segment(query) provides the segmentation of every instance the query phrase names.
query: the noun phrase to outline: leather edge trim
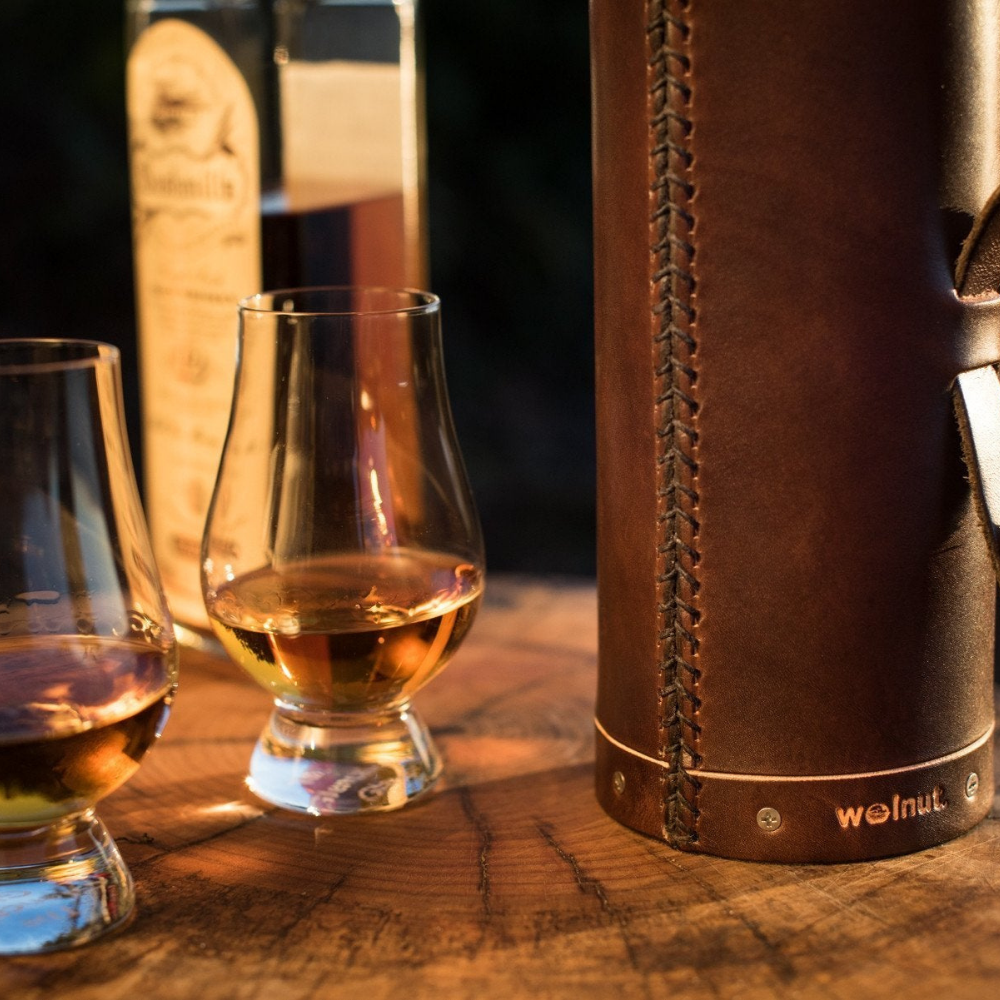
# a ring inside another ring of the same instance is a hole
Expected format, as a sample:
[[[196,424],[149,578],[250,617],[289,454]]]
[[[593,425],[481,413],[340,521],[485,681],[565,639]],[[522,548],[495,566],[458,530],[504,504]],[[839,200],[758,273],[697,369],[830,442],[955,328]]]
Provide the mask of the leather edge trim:
[[[807,864],[862,861],[920,851],[964,834],[990,814],[994,789],[992,732],[957,753],[904,771],[859,775],[778,779],[768,782],[720,780],[710,775],[701,777],[699,841],[674,844],[652,804],[656,801],[648,792],[663,773],[663,764],[605,739],[599,729],[596,744],[597,797],[603,809],[616,821],[681,849],[748,861]]]

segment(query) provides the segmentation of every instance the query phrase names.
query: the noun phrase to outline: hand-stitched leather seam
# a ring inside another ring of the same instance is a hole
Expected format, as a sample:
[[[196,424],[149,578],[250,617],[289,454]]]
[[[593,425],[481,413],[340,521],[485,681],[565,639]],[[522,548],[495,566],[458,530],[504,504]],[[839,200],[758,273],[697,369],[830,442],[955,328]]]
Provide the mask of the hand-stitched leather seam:
[[[661,780],[661,801],[665,836],[674,846],[686,847],[698,842],[698,795],[701,782],[690,772],[700,764],[698,635],[699,607],[698,492],[695,306],[694,183],[692,179],[690,53],[689,0],[647,0],[650,103],[651,302],[653,318],[653,373],[656,389],[658,500],[657,584],[659,632],[659,755],[668,765]]]

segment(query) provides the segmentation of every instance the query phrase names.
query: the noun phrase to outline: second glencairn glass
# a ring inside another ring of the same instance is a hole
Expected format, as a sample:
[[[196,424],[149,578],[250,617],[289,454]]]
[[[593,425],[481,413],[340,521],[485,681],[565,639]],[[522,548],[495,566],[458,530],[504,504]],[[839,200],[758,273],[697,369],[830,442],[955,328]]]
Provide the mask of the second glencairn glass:
[[[226,650],[274,699],[274,711],[252,754],[248,784],[259,797],[284,807],[319,815],[397,808],[429,788],[440,774],[441,764],[428,730],[410,705],[413,695],[445,666],[472,624],[483,588],[484,560],[481,534],[452,425],[442,365],[438,298],[427,293],[367,288],[328,288],[269,292],[241,302],[239,356],[233,409],[203,546],[203,589],[212,626]]]

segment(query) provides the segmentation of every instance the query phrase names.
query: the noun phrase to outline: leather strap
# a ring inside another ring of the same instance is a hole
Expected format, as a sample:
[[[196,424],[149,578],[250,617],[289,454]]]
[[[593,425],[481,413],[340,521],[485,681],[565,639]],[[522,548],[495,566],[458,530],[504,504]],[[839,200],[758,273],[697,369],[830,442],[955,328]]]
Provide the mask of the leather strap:
[[[957,377],[953,392],[955,408],[960,430],[963,452],[978,516],[988,544],[994,571],[1000,582],[1000,383],[994,363],[990,363],[962,373]],[[976,219],[956,264],[955,288],[961,299],[989,302],[1000,293],[1000,187],[988,200]],[[995,317],[990,326],[995,332]]]
[[[1000,209],[1000,187],[989,199],[976,219],[956,264],[956,290],[962,298],[969,298],[996,295],[1000,290]]]
[[[993,364],[960,374],[955,383],[954,398],[961,436],[963,451],[977,512],[987,540],[994,570],[1000,581],[1000,382]]]

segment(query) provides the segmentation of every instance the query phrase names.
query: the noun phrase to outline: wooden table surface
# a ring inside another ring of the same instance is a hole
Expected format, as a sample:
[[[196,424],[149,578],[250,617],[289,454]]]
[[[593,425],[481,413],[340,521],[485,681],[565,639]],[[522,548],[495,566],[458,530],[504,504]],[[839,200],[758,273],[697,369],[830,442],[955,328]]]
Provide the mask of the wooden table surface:
[[[767,866],[680,853],[614,824],[597,806],[592,791],[592,705],[595,685],[596,601],[592,585],[493,579],[483,612],[454,663],[418,697],[446,761],[447,781],[429,799],[396,813],[321,821],[287,814],[259,804],[241,784],[249,753],[269,710],[266,696],[223,659],[186,651],[179,696],[165,735],[129,784],[104,802],[100,810],[137,881],[138,913],[127,929],[73,952],[0,960],[0,999],[287,1000],[414,998],[732,998],[976,998],[1000,997],[1000,820],[992,818],[959,840],[916,855],[851,866]]]

